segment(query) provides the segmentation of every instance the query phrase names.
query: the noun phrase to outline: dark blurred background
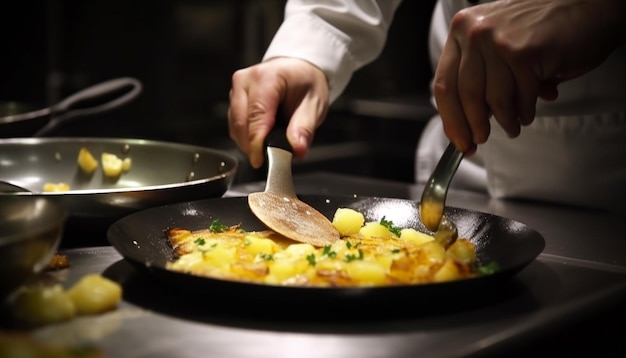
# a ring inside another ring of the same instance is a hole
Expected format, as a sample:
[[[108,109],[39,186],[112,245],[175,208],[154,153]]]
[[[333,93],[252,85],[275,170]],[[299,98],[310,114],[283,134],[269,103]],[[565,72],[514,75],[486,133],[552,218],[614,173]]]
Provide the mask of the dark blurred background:
[[[231,76],[234,71],[258,62],[282,19],[284,0],[181,0],[177,1],[125,0],[91,1],[54,0],[39,1],[26,0],[12,3],[12,9],[4,13],[2,27],[3,47],[1,59],[3,75],[0,84],[0,101],[23,101],[52,104],[85,87],[114,78],[128,76],[138,78],[144,85],[142,94],[131,103],[108,113],[85,118],[58,128],[48,136],[117,137],[154,139],[192,144],[226,150],[241,158],[241,166],[235,182],[242,182],[263,179],[266,173],[262,170],[253,170],[228,137],[226,117]],[[426,121],[434,112],[429,103],[428,86],[432,72],[427,53],[428,25],[435,0],[407,1],[398,10],[383,54],[374,62],[357,72],[344,94],[333,106],[324,125],[318,131],[314,145],[308,157],[294,165],[294,173],[322,170],[404,181],[413,181],[414,152],[418,137]]]

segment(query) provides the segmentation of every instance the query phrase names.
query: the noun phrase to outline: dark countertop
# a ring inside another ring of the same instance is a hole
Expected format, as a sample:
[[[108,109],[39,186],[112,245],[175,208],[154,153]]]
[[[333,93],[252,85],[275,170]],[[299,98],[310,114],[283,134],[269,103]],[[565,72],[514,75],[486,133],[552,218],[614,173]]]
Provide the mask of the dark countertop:
[[[254,297],[250,297],[250,309],[211,305],[211,300],[200,300],[167,291],[144,275],[137,272],[110,246],[66,250],[72,264],[65,281],[67,286],[86,273],[101,272],[124,285],[124,300],[117,311],[99,316],[83,318],[64,324],[42,328],[32,333],[43,339],[71,342],[94,342],[110,357],[414,357],[504,356],[519,357],[538,354],[585,355],[613,357],[626,355],[626,348],[620,342],[626,315],[626,239],[623,228],[624,219],[620,216],[568,207],[526,202],[509,202],[494,200],[480,194],[451,190],[448,195],[448,205],[486,212],[520,221],[539,231],[547,241],[544,252],[505,286],[497,299],[481,305],[453,308],[448,312],[428,312],[428,307],[395,307],[392,302],[375,315],[364,314],[357,319],[347,319],[328,306],[328,314],[314,319],[293,311],[264,312],[264,307],[254,307]],[[419,200],[422,188],[418,185],[360,178],[321,172],[293,177],[298,194],[322,194],[394,197]],[[236,196],[264,189],[263,182],[233,186],[224,196]]]

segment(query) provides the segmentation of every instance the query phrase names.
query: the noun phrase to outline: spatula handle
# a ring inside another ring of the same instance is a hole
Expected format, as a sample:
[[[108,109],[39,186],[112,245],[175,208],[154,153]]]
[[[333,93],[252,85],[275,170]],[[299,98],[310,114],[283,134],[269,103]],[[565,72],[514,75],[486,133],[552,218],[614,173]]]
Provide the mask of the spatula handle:
[[[286,129],[283,127],[274,127],[267,136],[266,141],[266,146],[269,146],[279,148],[288,151],[293,154],[293,150],[291,146],[288,141],[286,134]]]

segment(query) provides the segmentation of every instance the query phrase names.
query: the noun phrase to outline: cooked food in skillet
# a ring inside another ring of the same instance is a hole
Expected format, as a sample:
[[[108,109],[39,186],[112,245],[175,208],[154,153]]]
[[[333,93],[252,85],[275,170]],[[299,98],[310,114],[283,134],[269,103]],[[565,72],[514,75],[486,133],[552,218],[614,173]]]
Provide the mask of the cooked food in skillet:
[[[82,171],[88,174],[92,173],[96,170],[98,166],[98,162],[87,148],[83,147],[79,151],[77,162],[78,166],[80,167]]]
[[[64,182],[54,183],[46,182],[48,183],[44,183],[43,190],[43,192],[60,192],[69,191],[70,189],[70,185]]]
[[[132,163],[132,159],[129,157],[121,158],[114,154],[106,152],[101,153],[101,160],[103,172],[105,176],[114,178],[130,170]],[[81,170],[87,174],[91,174],[98,168],[99,164],[91,152],[86,147],[82,147],[79,152],[77,160],[77,163]]]
[[[105,176],[115,178],[119,176],[124,172],[129,171],[132,163],[130,157],[127,157],[123,159],[116,156],[115,154],[103,152],[101,156],[101,160],[103,168],[103,172]]]
[[[132,157],[127,157],[121,158],[114,154],[106,152],[101,153],[102,170],[105,177],[116,179],[123,173],[128,172],[132,166]],[[81,147],[76,160],[78,166],[84,173],[89,175],[93,174],[100,164],[86,147]],[[43,192],[59,192],[68,191],[71,189],[69,184],[62,182],[57,183],[45,182],[43,188]]]
[[[475,246],[468,240],[460,238],[447,247],[435,241],[434,237],[410,228],[398,228],[384,218],[377,222],[364,222],[364,217],[360,212],[347,208],[338,208],[332,221],[342,238],[329,246],[318,247],[290,240],[270,231],[249,232],[238,225],[228,227],[216,219],[208,229],[192,231],[181,228],[170,228],[166,232],[169,241],[178,256],[176,260],[166,264],[167,269],[199,276],[238,281],[276,285],[315,287],[361,287],[422,284],[448,281],[474,277],[484,273],[478,265]]]

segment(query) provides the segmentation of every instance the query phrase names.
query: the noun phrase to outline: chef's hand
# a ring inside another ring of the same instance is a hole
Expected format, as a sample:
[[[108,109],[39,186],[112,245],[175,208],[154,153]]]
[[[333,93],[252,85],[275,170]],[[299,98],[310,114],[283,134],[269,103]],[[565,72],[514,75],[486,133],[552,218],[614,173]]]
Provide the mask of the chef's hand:
[[[557,85],[561,82],[577,77],[600,65],[617,46],[625,42],[626,26],[626,0],[501,0],[464,9],[456,14],[452,20],[450,31],[434,76],[434,95],[447,137],[462,151],[469,155],[475,151],[478,144],[485,143],[490,133],[489,119],[491,114],[511,138],[518,136],[522,126],[530,124],[534,119],[537,99],[554,100],[558,97]]]
[[[313,140],[315,131],[326,117],[329,104],[329,91],[326,76],[319,68],[303,60],[291,58],[276,58],[235,72],[232,77],[232,87],[230,91],[230,106],[228,112],[229,135],[248,157],[252,167],[257,168],[262,166],[264,159],[264,141],[278,118],[284,118],[289,121],[286,130],[287,139],[291,145],[295,158],[304,158]]]

